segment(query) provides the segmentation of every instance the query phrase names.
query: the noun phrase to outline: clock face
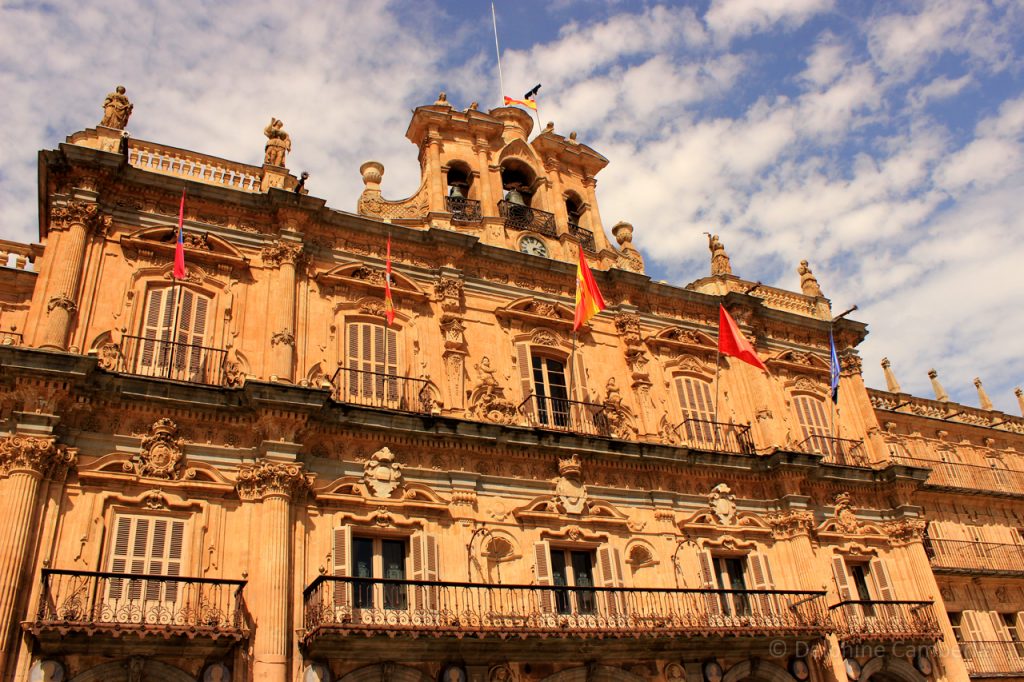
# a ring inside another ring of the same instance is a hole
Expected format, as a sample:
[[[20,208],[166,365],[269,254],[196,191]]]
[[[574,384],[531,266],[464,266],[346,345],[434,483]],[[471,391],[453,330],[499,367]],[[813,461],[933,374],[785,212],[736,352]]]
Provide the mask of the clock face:
[[[548,253],[545,243],[541,240],[532,236],[525,236],[520,241],[519,246],[520,252],[543,257],[547,257]]]

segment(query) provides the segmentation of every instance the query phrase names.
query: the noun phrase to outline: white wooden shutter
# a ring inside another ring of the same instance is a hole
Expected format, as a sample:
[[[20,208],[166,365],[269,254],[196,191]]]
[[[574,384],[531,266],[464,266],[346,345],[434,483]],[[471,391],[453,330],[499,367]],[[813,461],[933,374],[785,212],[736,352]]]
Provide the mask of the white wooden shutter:
[[[995,641],[1006,642],[1011,642],[1012,639],[1004,624],[1001,614],[993,611],[987,612],[990,622]]]
[[[115,532],[108,563],[110,572],[143,575],[181,576],[184,557],[184,520],[164,517],[150,517],[119,515],[115,521]],[[175,582],[130,580],[128,584],[127,598],[133,600],[141,599],[173,602],[177,600],[179,584]],[[111,579],[107,594],[109,599],[120,599],[124,594],[122,580]]]
[[[550,544],[547,540],[534,543],[534,549],[536,573],[536,583],[540,586],[553,586],[550,552]],[[550,590],[539,590],[538,598],[540,611],[545,614],[550,614],[554,612],[554,592]]]
[[[751,578],[750,583],[753,590],[773,590],[774,588],[766,555],[754,552],[748,555],[746,564]],[[775,595],[757,595],[755,602],[760,606],[759,611],[761,615],[777,614],[780,610],[779,606],[775,601]]]
[[[584,364],[583,354],[577,351],[574,361],[574,367],[571,368],[575,375],[573,381],[575,397],[570,395],[570,399],[574,399],[583,402],[590,402],[591,398],[587,381],[587,375]]]
[[[135,371],[145,368],[158,368],[165,367],[169,357],[171,334],[175,300],[173,287],[150,288],[147,297],[141,336],[143,337],[141,352],[137,355],[139,365]]]
[[[347,526],[338,526],[333,529],[332,545],[333,576],[346,578],[350,576],[351,552],[351,528]],[[352,584],[347,581],[333,581],[334,592],[333,600],[336,611],[347,613],[351,606]]]
[[[597,553],[601,576],[601,587],[608,588],[622,588],[624,584],[621,558],[619,550],[604,544],[599,548]],[[609,618],[618,618],[624,616],[628,608],[628,598],[627,593],[620,591],[603,593],[607,611]]]
[[[681,409],[684,419],[684,436],[690,445],[706,444],[714,442],[714,432],[711,424],[707,423],[714,420],[714,406],[709,383],[695,377],[679,376],[674,380]]]
[[[985,636],[980,617],[982,613],[972,610],[967,610],[962,612],[961,617],[961,629],[965,636],[965,641],[976,642],[985,641]]]
[[[833,455],[831,444],[827,439],[829,435],[828,420],[822,401],[811,396],[800,395],[795,396],[793,400],[805,439],[809,439],[814,449],[818,454]]]
[[[438,581],[438,549],[437,540],[434,535],[422,531],[414,534],[411,539],[412,574],[413,580],[432,581]],[[417,611],[425,611],[436,612],[439,607],[439,587],[433,586],[414,586],[414,604]]]
[[[852,583],[846,565],[845,560],[840,556],[833,556],[832,560],[833,566],[833,570],[839,598],[841,602],[851,601],[854,600],[854,595]]]
[[[517,344],[516,349],[518,366],[521,383],[522,399],[524,401],[534,393],[531,372],[532,372],[529,348],[526,344]],[[527,405],[534,413],[537,405]]]
[[[348,396],[394,400],[397,396],[397,382],[393,379],[386,379],[385,375],[397,375],[397,333],[379,324],[366,322],[351,322],[346,325],[347,347],[347,357],[346,364],[349,371],[347,392]]]
[[[700,566],[700,574],[703,588],[707,590],[715,590],[720,588],[716,580],[713,558],[709,550],[701,550],[698,554],[698,558]],[[720,616],[723,612],[721,595],[717,593],[707,593],[705,600],[705,604],[709,614],[713,616]]]
[[[876,594],[875,598],[880,601],[891,601],[895,600],[893,584],[886,566],[886,562],[882,559],[878,558],[873,558],[869,564],[869,572],[875,584],[876,590]]]

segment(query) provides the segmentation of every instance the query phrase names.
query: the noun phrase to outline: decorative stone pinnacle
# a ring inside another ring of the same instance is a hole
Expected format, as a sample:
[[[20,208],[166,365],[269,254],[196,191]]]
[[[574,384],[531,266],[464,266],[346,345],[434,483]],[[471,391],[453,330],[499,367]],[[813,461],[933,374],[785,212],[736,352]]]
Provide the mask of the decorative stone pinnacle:
[[[894,393],[900,393],[902,390],[891,368],[891,363],[887,357],[882,359],[881,364],[888,391]]]
[[[981,379],[979,377],[975,377],[973,381],[978,393],[979,398],[979,402],[981,409],[990,411],[994,409],[993,404],[983,387]]]
[[[936,400],[943,402],[949,402],[949,396],[939,381],[937,371],[933,368],[928,371],[928,375],[931,381],[932,386],[936,396]]]
[[[1014,394],[1017,398],[1020,410],[1021,410],[1022,416],[1024,416],[1024,390],[1020,387],[1016,387]]]

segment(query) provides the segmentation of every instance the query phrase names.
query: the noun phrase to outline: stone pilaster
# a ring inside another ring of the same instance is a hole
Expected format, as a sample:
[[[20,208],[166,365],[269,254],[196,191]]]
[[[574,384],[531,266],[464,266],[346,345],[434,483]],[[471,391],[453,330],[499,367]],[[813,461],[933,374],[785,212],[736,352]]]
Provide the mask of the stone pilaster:
[[[46,310],[42,330],[38,337],[37,346],[66,351],[69,331],[78,309],[77,299],[88,237],[92,233],[106,228],[110,221],[109,216],[103,216],[97,204],[69,200],[65,205],[53,209],[50,219],[50,232],[61,233],[53,253],[47,255],[48,277],[45,296]]]
[[[263,260],[265,264],[278,268],[274,289],[276,293],[272,300],[271,317],[270,360],[266,371],[272,380],[292,382],[295,350],[296,266],[301,254],[301,245],[282,241],[263,249]]]
[[[288,590],[292,544],[290,530],[290,501],[304,496],[311,487],[311,477],[304,472],[300,464],[280,461],[264,457],[254,465],[240,469],[235,487],[241,499],[258,506],[253,516],[260,531],[261,546],[258,555],[259,564],[250,593],[258,596],[249,603],[256,623],[253,650],[253,677],[256,682],[286,682],[288,675],[289,634],[292,630],[289,606],[291,602]]]
[[[27,593],[25,567],[29,552],[35,541],[36,515],[42,481],[49,478],[63,478],[68,468],[74,465],[76,458],[75,452],[57,444],[55,437],[48,435],[29,435],[15,434],[0,439],[0,519],[4,519],[0,526],[0,673],[4,668],[4,653],[17,650],[17,634],[14,616],[19,594]]]
[[[441,137],[437,129],[432,127],[428,133],[426,142],[427,150],[427,161],[428,167],[427,171],[430,185],[428,193],[428,208],[430,212],[439,212],[444,210],[444,190],[440,155]]]

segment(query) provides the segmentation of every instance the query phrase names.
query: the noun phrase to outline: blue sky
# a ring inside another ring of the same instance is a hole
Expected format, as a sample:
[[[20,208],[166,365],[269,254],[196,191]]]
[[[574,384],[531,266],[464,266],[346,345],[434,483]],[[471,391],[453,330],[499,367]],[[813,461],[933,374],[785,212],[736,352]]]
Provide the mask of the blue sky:
[[[518,96],[540,81],[540,116],[608,157],[612,163],[597,179],[604,226],[628,219],[653,277],[684,285],[709,271],[704,230],[720,233],[738,275],[797,290],[796,265],[806,257],[837,312],[856,303],[872,334],[861,347],[868,385],[883,386],[879,360],[888,355],[905,390],[930,397],[927,369],[935,367],[953,399],[977,405],[972,379],[980,375],[997,408],[1018,413],[1013,387],[1024,382],[1024,319],[1019,292],[1024,255],[1024,83],[1021,70],[1024,5],[1018,0],[932,0],[925,2],[834,0],[718,0],[667,3],[603,0],[496,1],[506,94]],[[385,163],[384,196],[407,197],[419,185],[415,149],[404,137],[410,110],[446,90],[454,106],[494,107],[499,97],[489,2],[354,1],[276,3],[251,1],[4,3],[0,9],[0,106],[7,133],[0,149],[0,236],[27,242],[37,235],[35,153],[100,120],[103,95],[122,82],[136,106],[129,127],[134,136],[251,163],[262,161],[263,127],[272,115],[282,119],[294,142],[290,168],[311,171],[309,189],[334,207],[351,211],[362,188],[357,167],[370,158]]]

